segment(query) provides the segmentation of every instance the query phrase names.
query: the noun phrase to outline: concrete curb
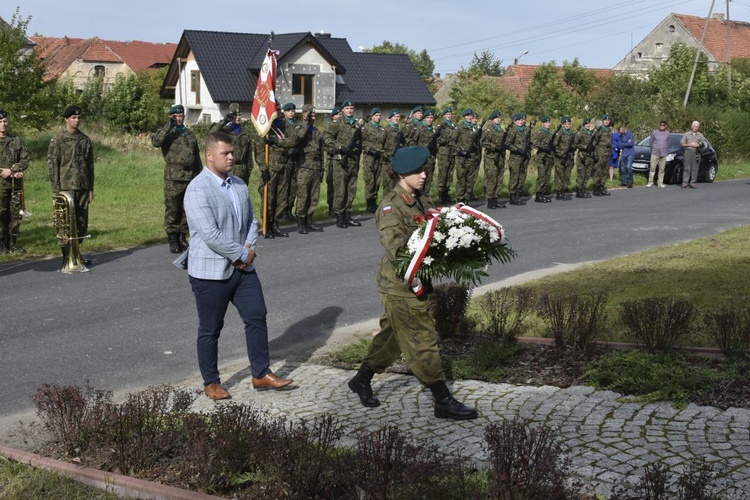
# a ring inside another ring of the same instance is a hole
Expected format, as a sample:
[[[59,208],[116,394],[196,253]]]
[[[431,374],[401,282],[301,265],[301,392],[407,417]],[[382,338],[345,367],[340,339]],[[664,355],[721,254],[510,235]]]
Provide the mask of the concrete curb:
[[[199,493],[174,487],[90,468],[40,456],[32,453],[19,450],[0,445],[0,454],[8,459],[34,467],[44,469],[67,477],[79,482],[117,494],[134,498],[160,500],[192,500],[221,499],[222,497]]]

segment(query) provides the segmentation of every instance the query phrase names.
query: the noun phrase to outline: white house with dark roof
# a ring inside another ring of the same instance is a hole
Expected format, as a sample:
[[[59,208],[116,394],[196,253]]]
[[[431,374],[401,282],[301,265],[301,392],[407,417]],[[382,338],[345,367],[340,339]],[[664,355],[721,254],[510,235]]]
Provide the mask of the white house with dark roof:
[[[276,96],[281,105],[292,101],[299,109],[305,104],[312,104],[318,113],[329,113],[335,106],[348,99],[355,101],[355,116],[363,116],[375,105],[387,110],[398,108],[405,112],[418,105],[435,105],[436,101],[424,83],[407,55],[353,52],[346,39],[332,37],[328,34],[308,33],[276,34],[273,39],[273,49],[279,52]],[[216,121],[226,114],[230,102],[239,102],[242,112],[249,114],[259,71],[269,46],[270,35],[258,34],[184,30],[161,90],[161,96],[186,107],[186,122],[191,123]]]

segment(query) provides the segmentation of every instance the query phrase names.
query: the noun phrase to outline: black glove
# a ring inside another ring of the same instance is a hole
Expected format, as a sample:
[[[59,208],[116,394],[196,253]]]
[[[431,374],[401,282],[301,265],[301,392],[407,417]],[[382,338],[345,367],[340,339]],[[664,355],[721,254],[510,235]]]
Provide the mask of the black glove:
[[[288,158],[291,158],[297,155],[297,149],[295,148],[287,148],[286,150],[285,148],[283,155]]]
[[[224,122],[227,123],[233,121],[236,115],[236,113],[232,112],[230,113],[228,113],[224,118]]]
[[[169,121],[169,125],[171,129],[172,128],[176,126],[176,119],[172,117],[171,117]]]
[[[265,137],[265,143],[268,144],[273,145],[277,145],[279,140],[278,138],[279,137],[274,134],[270,134]]]
[[[464,158],[468,157],[468,155],[469,155],[467,150],[459,150],[457,154],[461,157]]]
[[[494,149],[495,152],[500,153],[504,152],[505,148],[500,145],[496,145]]]
[[[593,158],[594,163],[598,163],[599,162],[599,158],[598,155],[594,155]]]
[[[270,174],[269,170],[267,168],[261,170],[260,175],[261,179],[264,184],[269,182],[271,177]]]
[[[594,149],[593,145],[589,144],[585,149],[585,152],[587,153],[591,153],[595,150]]]
[[[380,156],[380,154],[377,150],[373,148],[369,148],[367,151],[368,154],[372,156],[376,157]]]
[[[431,155],[433,156],[436,154],[436,150],[437,150],[436,146],[431,145],[427,148]]]
[[[349,148],[344,146],[343,146],[339,148],[339,153],[343,155],[347,155],[349,152]]]

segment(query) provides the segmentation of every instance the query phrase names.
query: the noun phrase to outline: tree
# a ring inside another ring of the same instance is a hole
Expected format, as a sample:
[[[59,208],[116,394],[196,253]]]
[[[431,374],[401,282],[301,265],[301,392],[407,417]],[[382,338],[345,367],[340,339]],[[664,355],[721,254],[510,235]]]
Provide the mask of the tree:
[[[44,63],[28,45],[28,40],[26,36],[26,30],[31,17],[22,18],[17,8],[10,23],[4,26],[0,26],[0,83],[0,105],[14,117],[23,117],[23,121],[17,120],[20,126],[29,126],[39,129],[52,117],[49,108],[50,98],[49,91],[43,80],[45,69]]]
[[[473,76],[493,76],[498,77],[504,75],[505,69],[502,65],[503,60],[497,60],[492,52],[488,50],[483,50],[478,56],[476,52],[467,70],[460,70],[466,72]]]
[[[460,111],[466,108],[471,108],[482,117],[486,118],[495,108],[508,115],[521,109],[521,102],[516,96],[506,89],[499,86],[495,77],[475,77],[465,74],[458,76],[450,91],[450,96],[456,110]]]
[[[104,104],[104,115],[106,119],[119,129],[132,133],[146,132],[155,129],[164,122],[165,111],[169,106],[169,101],[159,97],[159,91],[168,67],[155,70],[144,70],[125,76],[119,76],[111,90],[107,92]]]
[[[581,65],[578,58],[574,58],[573,62],[563,61],[563,76],[565,83],[571,87],[580,97],[586,97],[590,91],[594,88],[597,83],[597,79],[593,72]]]
[[[418,53],[404,45],[397,43],[394,44],[386,40],[380,44],[368,49],[364,49],[364,53],[405,54],[409,56],[415,68],[424,82],[433,94],[436,91],[433,77],[435,65],[433,61],[425,49]]]
[[[524,105],[527,113],[532,114],[547,114],[551,116],[576,115],[582,110],[582,100],[564,81],[563,76],[555,62],[551,61],[540,65],[535,71],[527,92]]]

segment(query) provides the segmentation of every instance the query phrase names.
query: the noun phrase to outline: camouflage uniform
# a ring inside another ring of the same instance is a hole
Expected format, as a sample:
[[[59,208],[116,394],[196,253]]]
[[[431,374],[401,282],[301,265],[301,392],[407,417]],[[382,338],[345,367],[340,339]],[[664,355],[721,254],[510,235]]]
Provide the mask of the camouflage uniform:
[[[356,121],[353,117],[349,119],[343,115],[337,122],[331,125],[326,132],[324,142],[329,153],[329,159],[332,163],[334,182],[334,212],[337,218],[337,226],[344,227],[351,225],[362,225],[354,222],[351,218],[352,205],[356,194],[358,173],[362,146],[361,135],[357,134],[358,126]],[[355,139],[359,135],[359,140]]]
[[[594,189],[594,195],[599,196],[604,196],[609,194],[605,188],[605,184],[608,178],[609,167],[609,163],[612,153],[612,139],[613,131],[611,127],[602,124],[595,129],[594,149],[595,151],[593,171]]]
[[[442,130],[441,128],[435,129],[432,125],[428,125],[426,120],[421,120],[421,126],[415,126],[412,132],[407,146],[421,146],[430,149],[430,155],[424,166],[426,177],[423,188],[424,193],[429,196],[432,181],[434,174],[437,148],[436,141]]]
[[[386,132],[386,140],[384,146],[385,153],[381,158],[381,167],[383,190],[384,198],[387,193],[393,190],[396,184],[396,180],[389,176],[390,168],[390,160],[397,149],[396,145],[404,138],[397,124],[395,124],[389,121],[385,127],[383,127]]]
[[[536,194],[536,201],[544,201],[548,199],[544,195],[550,194],[550,183],[551,175],[554,164],[553,148],[551,143],[553,139],[553,132],[548,128],[543,126],[533,133],[532,146],[537,149],[536,156],[537,174],[537,178],[535,190]]]
[[[510,126],[506,141],[506,146],[510,153],[508,161],[508,168],[510,173],[509,184],[510,204],[523,204],[518,197],[523,193],[527,172],[528,163],[530,156],[530,131],[527,125],[518,126],[514,124]]]
[[[458,201],[466,201],[471,194],[474,184],[470,184],[471,170],[475,167],[476,155],[475,150],[478,150],[476,137],[479,132],[474,128],[473,124],[464,119],[456,128],[453,132],[451,141],[455,146],[457,157],[455,162],[456,172],[456,197]]]
[[[505,132],[500,124],[496,124],[490,119],[485,126],[482,134],[481,143],[484,153],[484,172],[485,194],[488,208],[499,208],[497,198],[502,187],[505,168],[505,151],[504,142]]]
[[[362,126],[362,146],[363,150],[362,163],[362,168],[364,180],[365,196],[368,211],[374,214],[377,208],[377,197],[383,177],[382,166],[383,165],[382,158],[386,156],[386,149],[387,131],[378,123],[372,121]]]
[[[377,212],[376,221],[380,239],[385,251],[376,276],[379,295],[385,310],[380,320],[380,332],[376,334],[365,358],[364,363],[377,373],[381,373],[402,354],[408,366],[423,384],[430,386],[445,379],[441,364],[434,321],[428,309],[428,301],[415,295],[401,277],[397,276],[394,267],[398,251],[405,246],[409,238],[418,225],[415,216],[422,215],[435,206],[430,199],[417,193],[413,195],[408,193],[398,184],[394,190],[386,194]]]
[[[306,134],[299,144],[300,154],[297,179],[297,202],[296,213],[298,224],[298,228],[303,235],[307,230],[322,231],[322,229],[312,225],[312,217],[317,209],[320,193],[320,187],[323,177],[323,153],[322,136],[314,125],[308,125]]]
[[[278,222],[282,217],[282,213],[291,209],[289,204],[292,174],[296,174],[296,167],[299,143],[307,132],[307,128],[297,121],[281,118],[275,120],[273,127],[279,132],[269,131],[269,137],[275,138],[270,147],[268,171],[269,175],[268,186],[268,209],[266,227],[267,233],[278,226]]]
[[[456,152],[452,138],[453,134],[457,127],[455,123],[450,120],[444,120],[442,124],[444,126],[437,141],[437,148],[436,161],[437,167],[436,180],[439,198],[438,203],[449,203],[449,191],[453,181],[453,176],[455,164],[455,156]]]
[[[593,143],[594,138],[593,132],[583,125],[575,135],[574,139],[574,148],[578,151],[577,160],[578,164],[577,169],[576,197],[583,198],[587,198],[591,196],[586,190],[586,185],[588,181],[595,163],[595,151]]]
[[[18,196],[13,197],[13,187],[19,193],[23,188],[24,178],[0,178],[0,253],[17,250],[22,252],[26,251],[16,245],[20,230],[21,216],[22,207]],[[10,169],[12,173],[24,172],[28,169],[30,154],[28,148],[19,137],[8,134],[4,137],[0,137],[0,169]]]
[[[332,120],[327,123],[323,134],[324,138],[325,165],[327,193],[327,203],[330,215],[334,215],[334,198],[335,188],[333,172],[333,154],[326,149],[325,144],[325,138],[328,134],[329,129],[338,122]]]
[[[575,135],[571,130],[561,127],[553,140],[553,146],[555,165],[555,181],[556,199],[561,200],[570,199],[564,194],[569,186],[571,175],[575,160],[575,153],[572,145]]]
[[[185,126],[175,126],[170,122],[152,136],[151,140],[153,147],[160,147],[165,161],[164,180],[165,212],[164,225],[165,231],[169,236],[176,233],[186,235],[188,231],[188,226],[183,204],[185,192],[190,181],[201,172],[202,166],[198,142],[194,132]]]
[[[246,127],[229,122],[226,119],[215,123],[209,128],[209,133],[216,131],[224,132],[233,138],[234,154],[234,164],[232,174],[240,178],[248,185],[252,169],[252,148],[255,141],[254,136],[258,135],[253,133],[254,127],[250,125]]]
[[[51,140],[48,148],[47,159],[49,174],[53,192],[58,193],[62,191],[68,192],[73,196],[75,204],[77,229],[78,238],[88,234],[88,207],[89,203],[88,194],[94,190],[94,159],[93,146],[89,137],[78,129],[73,135],[63,128]]]

